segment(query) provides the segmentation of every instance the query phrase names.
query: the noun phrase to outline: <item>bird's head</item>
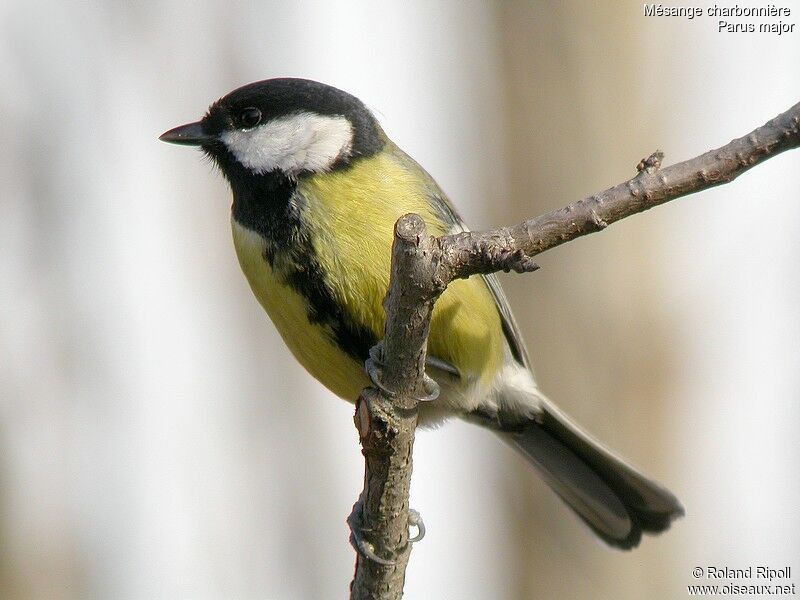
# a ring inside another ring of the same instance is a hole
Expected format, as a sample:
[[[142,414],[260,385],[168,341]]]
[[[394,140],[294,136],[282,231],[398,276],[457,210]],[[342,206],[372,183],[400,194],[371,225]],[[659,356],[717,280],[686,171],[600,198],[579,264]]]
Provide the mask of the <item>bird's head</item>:
[[[160,136],[161,141],[201,147],[219,166],[228,179],[236,179],[242,176],[278,173],[294,179],[305,175],[345,168],[355,159],[375,154],[383,147],[385,138],[375,118],[362,102],[350,94],[324,84],[304,79],[278,78],[249,84],[233,91],[213,104],[202,120],[172,129]]]

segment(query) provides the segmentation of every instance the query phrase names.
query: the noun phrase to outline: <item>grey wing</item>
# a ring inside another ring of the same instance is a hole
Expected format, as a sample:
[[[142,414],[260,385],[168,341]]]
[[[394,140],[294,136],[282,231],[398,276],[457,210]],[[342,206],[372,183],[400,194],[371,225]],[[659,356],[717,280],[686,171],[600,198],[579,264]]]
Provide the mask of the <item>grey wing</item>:
[[[485,282],[494,299],[500,315],[503,331],[513,356],[517,362],[529,369],[531,368],[529,356],[519,329],[514,317],[507,299],[498,279],[495,274],[483,275]]]

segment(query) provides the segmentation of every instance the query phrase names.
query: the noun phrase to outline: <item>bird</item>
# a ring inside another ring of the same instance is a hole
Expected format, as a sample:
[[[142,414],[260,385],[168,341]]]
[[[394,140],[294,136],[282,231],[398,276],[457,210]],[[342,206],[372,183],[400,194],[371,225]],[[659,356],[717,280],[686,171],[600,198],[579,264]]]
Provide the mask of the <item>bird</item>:
[[[275,326],[288,349],[312,376],[336,395],[353,403],[370,380],[364,369],[371,350],[382,338],[385,316],[382,303],[389,284],[393,225],[403,214],[416,213],[424,219],[431,234],[439,236],[468,230],[454,207],[432,176],[388,137],[372,111],[355,96],[327,84],[300,78],[273,78],[241,86],[211,104],[201,120],[170,129],[158,138],[164,142],[197,147],[217,166],[232,189],[231,231],[239,263],[254,295]],[[419,424],[434,426],[451,417],[459,417],[495,432],[524,456],[568,507],[601,539],[613,548],[630,549],[639,545],[643,533],[658,534],[685,512],[675,496],[592,438],[540,391],[532,373],[529,355],[504,293],[495,275],[477,275],[451,283],[434,306],[430,327],[426,371],[442,390],[436,401],[420,403]]]

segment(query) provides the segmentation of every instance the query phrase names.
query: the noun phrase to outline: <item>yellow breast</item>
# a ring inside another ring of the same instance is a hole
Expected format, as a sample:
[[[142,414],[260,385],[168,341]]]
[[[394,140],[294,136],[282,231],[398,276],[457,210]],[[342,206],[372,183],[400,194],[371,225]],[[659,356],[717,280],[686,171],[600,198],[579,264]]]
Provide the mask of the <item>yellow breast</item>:
[[[385,152],[356,163],[348,170],[312,177],[302,183],[299,189],[312,202],[318,202],[318,209],[308,212],[308,223],[315,230],[314,245],[317,256],[334,294],[359,321],[366,324],[381,338],[385,316],[382,303],[388,287],[394,222],[403,214],[415,212],[424,218],[432,235],[444,235],[452,225],[443,222],[430,205],[429,195],[439,191],[434,182],[414,163],[391,152]],[[467,380],[488,385],[501,366],[503,358],[503,333],[495,303],[482,278],[475,277],[452,283],[435,306],[429,340],[429,353],[455,365]]]
[[[430,206],[428,196],[435,191],[432,180],[422,178],[403,158],[384,151],[341,171],[310,177],[299,181],[297,191],[311,207],[303,211],[303,222],[308,231],[317,262],[333,298],[358,325],[372,332],[377,340],[382,337],[385,316],[382,303],[388,287],[394,222],[405,213],[413,212],[423,216],[432,235],[445,234],[450,228]],[[262,237],[233,221],[233,235],[239,261],[255,295],[270,317],[291,351],[312,375],[339,396],[352,401],[367,383],[362,362],[350,357],[337,347],[329,327],[308,322],[308,302],[280,279],[264,258],[265,243]],[[428,353],[457,366],[465,387],[477,384],[486,390],[501,367],[503,359],[503,333],[494,301],[481,277],[453,282],[434,307]]]
[[[239,262],[254,294],[270,318],[289,349],[298,361],[318,380],[335,394],[354,402],[362,389],[369,384],[361,363],[351,358],[336,347],[328,330],[318,324],[311,325],[308,318],[308,305],[305,299],[293,289],[282,282],[264,258],[265,243],[261,236],[232,220],[233,240]]]

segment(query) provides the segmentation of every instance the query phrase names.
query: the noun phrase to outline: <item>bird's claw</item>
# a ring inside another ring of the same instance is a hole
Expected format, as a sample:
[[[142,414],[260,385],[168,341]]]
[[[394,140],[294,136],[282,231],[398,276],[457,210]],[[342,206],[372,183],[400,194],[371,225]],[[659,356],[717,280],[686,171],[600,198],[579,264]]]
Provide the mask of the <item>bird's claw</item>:
[[[409,543],[414,543],[422,540],[426,533],[425,525],[420,513],[413,509],[409,508],[409,517],[408,522],[409,528],[413,527],[417,527],[417,533],[414,537],[409,537]]]
[[[378,564],[386,566],[393,566],[396,562],[395,558],[385,559],[377,555],[373,544],[363,537],[362,532],[368,530],[360,528],[356,522],[355,513],[360,514],[360,507],[358,507],[347,521],[351,532],[350,543],[359,554],[372,561]],[[413,509],[409,508],[408,515],[408,528],[416,527],[418,532],[412,538],[409,534],[408,544],[412,544],[418,542],[424,538],[426,531],[425,525],[419,512]]]
[[[426,374],[423,374],[423,384],[425,389],[426,395],[421,397],[417,397],[416,400],[420,402],[429,402],[437,399],[440,393],[440,387],[437,382]]]
[[[390,566],[394,565],[396,561],[392,559],[387,560],[382,558],[375,553],[373,545],[370,542],[363,538],[357,528],[351,527],[351,544],[357,552],[366,558],[376,563],[386,566]]]

